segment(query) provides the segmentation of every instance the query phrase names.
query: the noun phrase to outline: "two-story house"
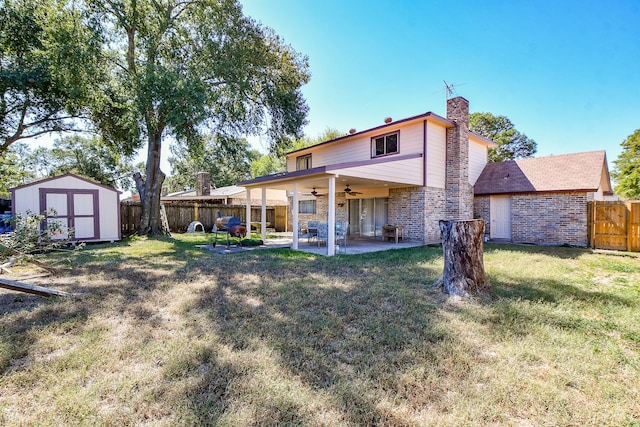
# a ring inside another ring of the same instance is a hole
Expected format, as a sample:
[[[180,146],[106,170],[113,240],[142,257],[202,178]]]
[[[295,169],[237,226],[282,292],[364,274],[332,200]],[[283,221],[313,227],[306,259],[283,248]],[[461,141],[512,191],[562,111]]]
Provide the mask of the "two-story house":
[[[290,153],[287,158],[287,172],[260,177],[239,183],[249,189],[261,188],[264,195],[267,189],[286,189],[291,196],[292,229],[297,230],[309,219],[326,219],[330,231],[334,228],[336,220],[348,221],[351,237],[381,237],[383,224],[403,225],[405,239],[428,243],[440,241],[438,221],[442,219],[473,219],[473,186],[487,163],[488,148],[497,146],[493,142],[468,130],[469,102],[460,96],[447,100],[447,118],[430,112],[396,121],[387,119],[383,125],[358,132],[352,130],[348,135]],[[330,232],[327,244],[328,255],[334,255],[333,237]],[[297,233],[294,232],[293,249],[298,247]]]

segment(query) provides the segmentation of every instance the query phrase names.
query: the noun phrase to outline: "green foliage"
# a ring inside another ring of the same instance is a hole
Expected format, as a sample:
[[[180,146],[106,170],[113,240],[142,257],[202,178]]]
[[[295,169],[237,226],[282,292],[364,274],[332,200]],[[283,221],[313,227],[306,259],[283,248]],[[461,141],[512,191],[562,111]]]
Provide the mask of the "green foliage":
[[[78,120],[86,117],[88,105],[96,104],[95,90],[105,78],[102,72],[101,36],[90,22],[82,9],[73,7],[63,0],[6,0],[0,10],[0,94],[2,101],[0,105],[0,157],[4,156],[9,146],[19,140],[33,137],[49,132],[81,129],[83,122]]]
[[[219,187],[233,185],[249,176],[251,160],[256,157],[256,153],[251,150],[248,142],[243,138],[238,138],[222,135],[207,136],[204,137],[202,146],[191,145],[191,149],[183,144],[177,144],[170,147],[172,155],[169,159],[172,169],[172,174],[168,183],[169,190],[173,192],[195,187],[196,173],[201,172],[209,172],[212,186]]]
[[[483,136],[492,140],[498,144],[498,148],[489,150],[489,162],[497,162],[522,158],[533,157],[537,150],[537,143],[525,135],[516,130],[510,119],[505,116],[495,116],[490,113],[472,113],[469,117],[469,125],[471,130]]]
[[[67,246],[74,236],[74,232],[72,228],[67,228],[61,221],[56,219],[56,213],[53,209],[42,214],[37,214],[27,211],[26,214],[18,213],[12,220],[14,230],[3,238],[0,246],[5,250],[0,252],[0,258],[7,258],[13,256],[15,251],[22,257],[28,257],[33,254],[54,250]]]
[[[615,190],[616,194],[624,198],[631,199],[640,199],[640,129],[638,129],[624,140],[621,144],[623,150],[614,163],[614,168],[611,174],[616,183]]]
[[[246,238],[248,239],[243,239],[239,242],[241,246],[246,247],[262,246],[264,243],[261,239],[250,239]]]
[[[4,156],[0,156],[0,195],[9,195],[9,188],[24,184],[33,178],[33,174],[27,166],[26,168],[26,158],[25,153],[28,153],[28,148],[22,144],[18,143],[11,147]]]
[[[250,166],[252,178],[278,173],[286,171],[286,162],[285,157],[281,156],[276,156],[272,154],[264,154],[252,161]]]
[[[274,147],[272,153],[285,159],[287,154],[290,152],[295,151],[315,145],[338,138],[345,135],[336,129],[327,127],[324,132],[313,137],[308,136],[304,136],[300,138],[283,141],[281,145]]]
[[[94,180],[105,185],[126,190],[131,189],[133,185],[131,177],[134,170],[130,157],[124,155],[116,151],[101,139],[96,137],[88,138],[77,136],[63,138],[55,141],[53,148],[49,149],[41,147],[34,154],[34,161],[39,163],[41,170],[45,176],[54,176],[69,173],[77,174]]]
[[[262,176],[286,171],[286,159],[287,153],[305,148],[338,138],[344,135],[337,130],[332,128],[327,128],[324,132],[314,137],[305,136],[301,138],[286,141],[276,147],[271,154],[263,155],[252,161],[251,166],[251,176],[254,177]]]

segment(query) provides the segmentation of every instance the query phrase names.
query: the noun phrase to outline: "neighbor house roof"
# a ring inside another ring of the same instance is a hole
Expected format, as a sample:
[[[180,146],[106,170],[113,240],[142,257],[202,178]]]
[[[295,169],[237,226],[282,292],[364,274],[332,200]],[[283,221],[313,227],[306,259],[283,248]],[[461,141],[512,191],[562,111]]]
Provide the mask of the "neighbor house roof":
[[[217,188],[210,188],[210,195],[204,196],[200,196],[198,197],[219,198],[224,198],[246,192],[246,188],[233,185],[235,186],[228,186]],[[187,198],[192,198],[197,196],[196,188],[168,194],[162,198],[178,197]]]
[[[583,191],[596,192],[600,187],[605,173],[606,182],[609,182],[605,151],[587,152],[507,161],[487,164],[476,182],[474,190],[476,195],[568,191]],[[604,192],[611,189],[604,187]]]

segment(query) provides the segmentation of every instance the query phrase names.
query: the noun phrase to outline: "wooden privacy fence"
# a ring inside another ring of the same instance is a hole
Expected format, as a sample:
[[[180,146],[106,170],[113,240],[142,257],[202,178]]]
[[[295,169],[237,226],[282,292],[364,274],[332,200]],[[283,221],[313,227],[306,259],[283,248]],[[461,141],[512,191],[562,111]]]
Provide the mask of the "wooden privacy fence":
[[[631,251],[640,252],[640,201],[622,202],[594,202],[589,203],[588,215],[589,241],[589,245],[594,248],[604,249]]]
[[[200,221],[208,233],[212,230],[218,211],[224,216],[232,216],[239,217],[246,225],[246,207],[242,205],[219,205],[201,204],[193,202],[186,202],[182,203],[164,203],[170,231],[180,233],[185,232],[192,221]],[[120,202],[122,235],[126,236],[136,233],[139,224],[141,213],[141,205],[139,201],[133,202]],[[266,221],[277,231],[287,231],[287,206],[271,206],[266,208]],[[261,222],[261,207],[251,207],[251,222]]]

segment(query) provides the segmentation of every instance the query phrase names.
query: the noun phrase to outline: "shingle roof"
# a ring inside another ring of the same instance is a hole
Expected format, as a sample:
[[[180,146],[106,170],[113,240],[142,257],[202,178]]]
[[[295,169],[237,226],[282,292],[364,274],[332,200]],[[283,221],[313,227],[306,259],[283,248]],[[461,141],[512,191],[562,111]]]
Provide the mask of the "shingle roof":
[[[587,152],[501,162],[487,164],[477,181],[474,189],[475,195],[542,192],[565,191],[597,191],[602,181],[603,171],[608,174],[605,151]],[[606,179],[610,179],[607,174]]]

